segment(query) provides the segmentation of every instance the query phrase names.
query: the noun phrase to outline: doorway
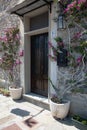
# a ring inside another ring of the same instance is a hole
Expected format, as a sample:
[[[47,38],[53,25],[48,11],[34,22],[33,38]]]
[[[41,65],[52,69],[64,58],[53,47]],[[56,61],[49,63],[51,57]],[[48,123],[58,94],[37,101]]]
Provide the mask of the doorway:
[[[43,33],[45,34],[42,34],[31,36],[31,92],[44,96],[48,96],[48,33]]]

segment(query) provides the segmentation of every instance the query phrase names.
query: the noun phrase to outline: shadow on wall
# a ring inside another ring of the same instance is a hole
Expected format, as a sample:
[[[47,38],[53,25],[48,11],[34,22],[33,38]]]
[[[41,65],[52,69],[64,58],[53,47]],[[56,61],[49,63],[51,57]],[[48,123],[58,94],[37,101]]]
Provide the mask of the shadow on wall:
[[[12,108],[11,113],[12,113],[22,117],[29,116],[30,115],[30,111],[29,113],[28,111],[17,108],[13,109]]]

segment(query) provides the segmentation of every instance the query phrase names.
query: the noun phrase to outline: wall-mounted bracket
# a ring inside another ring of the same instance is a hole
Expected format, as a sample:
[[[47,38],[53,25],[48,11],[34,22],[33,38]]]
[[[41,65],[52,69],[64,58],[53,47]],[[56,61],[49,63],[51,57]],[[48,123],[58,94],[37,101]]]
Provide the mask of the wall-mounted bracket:
[[[43,0],[48,6],[50,10],[50,14],[51,12],[51,7],[52,9],[51,5],[51,2],[47,1],[48,0]]]

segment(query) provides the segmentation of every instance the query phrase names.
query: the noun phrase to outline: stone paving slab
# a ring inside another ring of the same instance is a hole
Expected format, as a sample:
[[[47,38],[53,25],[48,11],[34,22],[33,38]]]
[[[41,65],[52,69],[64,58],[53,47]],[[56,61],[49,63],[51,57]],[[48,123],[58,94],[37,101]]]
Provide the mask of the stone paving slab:
[[[2,129],[3,130],[22,130],[17,124],[13,124],[9,126]]]
[[[0,119],[0,125],[2,125],[6,123],[8,120],[8,122],[16,118],[17,117],[11,114],[9,114],[9,115]]]
[[[45,110],[44,109],[40,107],[30,103],[22,99],[22,100],[15,101],[10,98],[12,97],[7,97],[0,95],[0,122],[1,122],[0,126],[0,130],[3,130],[3,128],[7,127],[15,123],[16,124],[23,130],[87,130],[87,127],[79,126],[78,126],[72,122],[69,118],[65,118],[67,119],[60,121],[62,120],[57,120],[53,118],[50,112],[51,111]],[[29,122],[30,124],[30,126],[28,126],[25,124],[24,123],[25,120],[29,119],[32,118],[31,122]],[[33,125],[34,121],[38,122],[37,123]],[[14,130],[16,129],[11,129]],[[31,126],[33,127],[30,127]]]

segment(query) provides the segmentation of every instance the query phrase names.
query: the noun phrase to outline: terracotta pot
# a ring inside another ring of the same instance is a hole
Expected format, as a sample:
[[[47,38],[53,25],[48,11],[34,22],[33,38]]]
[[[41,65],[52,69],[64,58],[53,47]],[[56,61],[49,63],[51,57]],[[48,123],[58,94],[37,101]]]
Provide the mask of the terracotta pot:
[[[67,115],[69,111],[70,103],[70,101],[66,101],[66,100],[62,103],[60,104],[56,103],[51,100],[50,101],[50,109],[53,117],[61,119],[64,119]]]

